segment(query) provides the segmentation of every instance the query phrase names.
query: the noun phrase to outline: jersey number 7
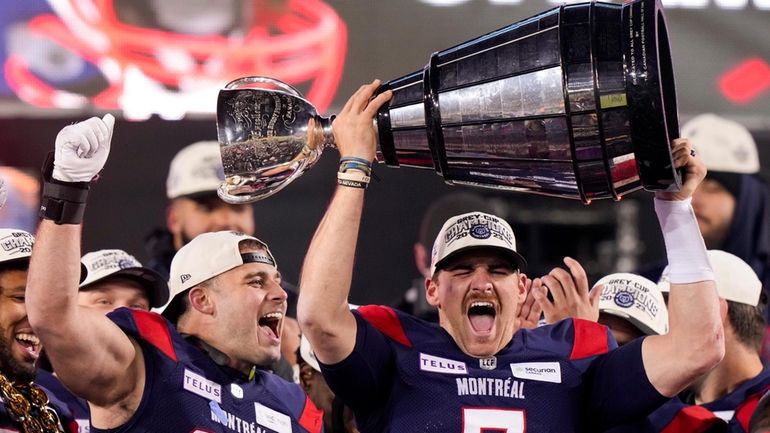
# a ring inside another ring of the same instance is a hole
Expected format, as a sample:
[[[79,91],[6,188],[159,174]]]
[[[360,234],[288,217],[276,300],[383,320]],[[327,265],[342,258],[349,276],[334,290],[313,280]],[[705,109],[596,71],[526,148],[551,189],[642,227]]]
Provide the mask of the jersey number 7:
[[[525,433],[525,415],[524,410],[487,408],[462,408],[462,413],[463,433]]]

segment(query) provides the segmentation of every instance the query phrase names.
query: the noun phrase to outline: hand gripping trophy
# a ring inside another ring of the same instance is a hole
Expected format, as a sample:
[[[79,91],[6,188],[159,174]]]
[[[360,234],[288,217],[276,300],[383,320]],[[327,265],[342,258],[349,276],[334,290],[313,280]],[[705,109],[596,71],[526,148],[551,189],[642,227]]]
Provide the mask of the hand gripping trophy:
[[[579,199],[585,203],[604,198],[618,199],[637,189],[668,190],[679,188],[681,179],[672,162],[668,144],[679,135],[673,71],[666,24],[660,0],[637,0],[621,5],[597,2],[563,5],[456,46],[433,54],[424,69],[384,83],[379,91],[393,90],[393,99],[378,112],[375,120],[378,138],[377,160],[388,165],[435,169],[448,183],[479,186]],[[333,147],[332,118],[322,118],[294,87],[267,77],[245,77],[227,84],[218,97],[217,126],[226,180],[220,187],[219,196],[231,203],[253,202],[278,192],[315,163],[325,147]]]

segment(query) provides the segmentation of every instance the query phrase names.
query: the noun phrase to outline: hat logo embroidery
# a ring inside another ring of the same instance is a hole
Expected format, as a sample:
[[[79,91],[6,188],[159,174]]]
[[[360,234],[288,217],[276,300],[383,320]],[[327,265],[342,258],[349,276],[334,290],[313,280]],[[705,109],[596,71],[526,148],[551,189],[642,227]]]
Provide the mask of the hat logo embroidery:
[[[630,308],[634,303],[634,298],[633,294],[627,291],[620,291],[615,295],[614,300],[615,304],[622,308]]]
[[[486,239],[491,236],[491,232],[489,228],[486,224],[476,224],[470,228],[470,234],[473,238],[480,239]]]
[[[118,262],[118,267],[121,269],[126,269],[132,267],[133,263],[129,260],[123,259]]]
[[[181,283],[184,283],[190,279],[191,279],[191,275],[189,274],[182,274],[181,277]]]
[[[34,242],[34,238],[24,233],[18,232],[12,232],[11,235],[3,239],[1,244],[4,251],[8,252],[14,250],[19,250],[16,252],[31,252],[31,249]]]

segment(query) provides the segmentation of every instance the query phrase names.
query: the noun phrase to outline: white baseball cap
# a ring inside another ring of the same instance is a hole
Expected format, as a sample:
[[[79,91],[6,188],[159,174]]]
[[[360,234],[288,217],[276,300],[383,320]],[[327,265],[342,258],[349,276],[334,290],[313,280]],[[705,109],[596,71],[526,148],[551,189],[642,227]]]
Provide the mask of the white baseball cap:
[[[224,179],[224,171],[221,159],[219,143],[215,141],[201,141],[189,145],[180,150],[173,158],[170,165],[166,185],[167,198],[172,199],[202,193],[208,193],[215,192]]]
[[[734,173],[750,174],[760,172],[760,163],[756,144],[751,134],[747,128],[738,123],[713,114],[702,114],[692,119],[683,125],[681,129],[681,136],[690,139],[694,147],[698,152],[709,170]]]
[[[134,257],[121,249],[104,249],[86,254],[81,258],[82,273],[80,289],[84,289],[93,284],[103,280],[108,277],[123,277],[138,282],[146,291],[152,308],[163,306],[168,302],[169,294],[169,288],[164,278],[158,273],[151,269],[145,267]]]
[[[614,273],[601,278],[595,285],[604,285],[599,300],[599,312],[613,315],[625,319],[646,335],[660,335],[668,333],[668,311],[662,293],[655,283],[639,275],[628,273]]]
[[[35,240],[33,235],[23,230],[7,228],[0,228],[0,263],[17,261],[22,260],[28,260],[31,255],[33,245]]]
[[[714,271],[717,291],[719,297],[729,301],[755,306],[759,304],[762,291],[762,283],[750,265],[735,255],[721,250],[708,250],[707,255]],[[658,284],[662,292],[670,292],[669,268],[665,267]]]
[[[517,268],[523,270],[526,266],[526,261],[516,250],[516,240],[511,226],[504,220],[496,216],[480,212],[471,212],[452,217],[447,220],[439,232],[433,246],[431,260],[430,275],[435,275],[437,269],[451,257],[462,251],[470,249],[491,248],[503,251],[510,257]]]
[[[321,368],[308,339],[302,334],[300,344],[300,355],[303,360],[311,367],[316,371],[321,372]]]
[[[247,263],[265,263],[277,267],[277,263],[265,243],[254,237],[235,231],[220,231],[205,233],[197,236],[177,252],[171,262],[169,279],[170,299],[166,305],[156,310],[174,322],[179,315],[178,304],[174,302],[179,296],[195,286],[225,272]],[[264,246],[264,251],[256,253],[241,253],[239,249],[239,243],[245,240],[253,240]]]

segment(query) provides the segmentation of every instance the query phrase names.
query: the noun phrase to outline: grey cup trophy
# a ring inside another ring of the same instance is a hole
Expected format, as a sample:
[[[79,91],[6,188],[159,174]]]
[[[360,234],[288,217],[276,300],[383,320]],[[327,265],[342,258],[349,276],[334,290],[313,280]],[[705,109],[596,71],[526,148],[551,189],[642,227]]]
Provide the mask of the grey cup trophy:
[[[677,189],[682,182],[673,165],[668,143],[679,134],[672,65],[664,14],[659,0],[637,0],[621,5],[596,2],[564,5],[432,55],[424,69],[382,84],[380,91],[393,90],[394,98],[379,111],[375,119],[378,135],[377,160],[388,165],[434,169],[449,183],[519,191],[590,201],[605,198],[617,199],[640,188],[654,190]],[[332,119],[320,117],[312,105],[290,86],[268,77],[247,77],[233,81],[220,91],[217,110],[218,133],[226,178],[219,191],[220,198],[231,203],[251,202],[276,193],[314,164],[325,147],[333,147]]]

